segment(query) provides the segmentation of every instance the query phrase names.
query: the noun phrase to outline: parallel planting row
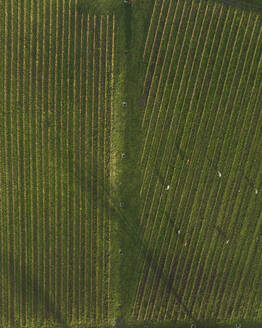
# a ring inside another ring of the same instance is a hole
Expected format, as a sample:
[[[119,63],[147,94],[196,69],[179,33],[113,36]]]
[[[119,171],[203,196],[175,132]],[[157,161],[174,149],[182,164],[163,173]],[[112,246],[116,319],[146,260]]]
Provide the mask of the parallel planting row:
[[[229,322],[241,318],[254,321],[262,318],[261,307],[262,291],[257,287],[261,281],[262,264],[261,255],[262,219],[261,215],[262,205],[260,192],[262,173],[261,159],[262,95],[262,38],[261,19],[255,13],[238,9],[211,1],[167,0],[156,0],[154,6],[145,44],[143,59],[147,66],[143,89],[144,111],[142,126],[144,141],[140,165],[142,178],[140,194],[142,202],[140,225],[142,243],[141,252],[140,279],[136,289],[131,316],[139,320],[188,320],[193,322],[200,319]]]
[[[111,267],[109,258],[111,229],[109,200],[110,194],[110,171],[111,133],[114,69],[114,42],[115,18],[111,16],[91,16],[78,10],[78,0],[18,1],[1,1],[0,42],[0,76],[2,83],[0,99],[1,103],[0,120],[0,210],[1,234],[0,275],[1,279],[0,306],[0,327],[10,327],[35,326],[49,321],[64,327],[69,323],[107,323],[110,316],[111,283],[110,278]]]

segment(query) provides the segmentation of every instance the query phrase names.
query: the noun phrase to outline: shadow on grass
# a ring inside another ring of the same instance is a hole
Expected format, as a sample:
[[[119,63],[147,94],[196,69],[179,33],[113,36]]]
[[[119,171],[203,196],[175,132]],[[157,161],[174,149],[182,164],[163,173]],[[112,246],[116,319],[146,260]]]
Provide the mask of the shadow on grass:
[[[130,213],[127,206],[125,209],[120,209],[119,205],[120,199],[115,198],[115,199],[110,196],[109,191],[102,187],[107,195],[107,200],[112,209],[117,215],[120,221],[121,225],[120,224],[121,233],[125,234],[125,238],[129,239],[131,244],[133,245],[132,252],[134,252],[134,249],[139,250],[142,257],[136,262],[138,262],[142,260],[146,261],[147,267],[147,271],[151,269],[157,278],[159,284],[162,282],[167,288],[168,293],[172,293],[176,301],[181,307],[184,312],[193,322],[196,322],[197,320],[192,313],[191,309],[187,307],[185,303],[182,301],[182,297],[178,294],[173,286],[173,278],[174,274],[168,275],[163,269],[163,263],[158,264],[158,258],[153,256],[153,250],[149,248],[145,241],[141,237],[141,231],[139,231],[138,221],[135,221],[133,217]]]
[[[27,303],[31,302],[32,295],[34,300],[33,308],[32,317],[37,319],[37,310],[41,306],[45,309],[46,313],[46,318],[41,318],[44,320],[48,319],[54,321],[58,326],[55,327],[70,328],[59,309],[55,305],[51,299],[49,295],[38,282],[37,277],[36,277],[30,273],[30,268],[25,263],[20,267],[18,260],[12,252],[10,252],[5,254],[6,259],[5,259],[8,264],[8,271],[5,267],[5,276],[9,274],[8,278],[10,283],[6,288],[10,289],[9,290],[11,300],[18,300],[15,298],[16,288],[22,293],[23,301]],[[10,302],[9,305],[9,314],[10,322],[11,326],[16,328],[15,317],[17,317],[17,313],[15,313],[15,308],[14,303]],[[20,280],[17,272],[14,272],[14,267],[21,269],[22,283]],[[21,304],[16,304],[16,306],[23,307],[25,306],[25,303]]]
[[[233,6],[238,8],[252,10],[256,11],[258,13],[262,14],[262,2],[261,4],[260,0],[216,0],[216,1],[221,3],[221,2],[227,5]]]
[[[124,23],[125,33],[125,37],[126,45],[125,43],[126,50],[129,50],[130,48],[132,37],[132,8],[131,4],[126,4],[125,6],[124,15],[125,25]]]

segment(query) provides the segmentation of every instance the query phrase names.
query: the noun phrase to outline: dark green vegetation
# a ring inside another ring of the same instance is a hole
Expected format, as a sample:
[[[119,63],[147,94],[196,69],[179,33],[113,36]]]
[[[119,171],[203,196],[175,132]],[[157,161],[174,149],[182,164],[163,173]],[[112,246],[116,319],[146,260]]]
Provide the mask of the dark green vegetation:
[[[193,321],[200,327],[235,327],[235,322],[241,322],[243,327],[262,327],[262,321],[262,178],[262,90],[262,33],[260,12],[243,5],[244,1],[170,0],[132,0],[128,6],[117,0],[55,0],[35,1],[5,0],[0,3],[0,73],[2,84],[0,99],[0,232],[1,258],[0,327],[105,327],[115,325],[119,327],[189,327]],[[127,108],[123,108],[122,102],[127,102]]]
[[[222,0],[226,3],[228,3],[235,6],[239,6],[240,7],[262,12],[262,1],[260,0]]]

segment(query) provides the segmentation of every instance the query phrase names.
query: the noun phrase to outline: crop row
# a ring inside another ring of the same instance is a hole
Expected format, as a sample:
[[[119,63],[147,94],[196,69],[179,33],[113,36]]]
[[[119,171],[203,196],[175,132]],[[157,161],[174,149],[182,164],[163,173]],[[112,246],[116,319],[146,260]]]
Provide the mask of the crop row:
[[[245,293],[243,286],[236,291],[236,283],[232,287],[231,282],[243,276],[236,270],[228,274],[231,253],[228,247],[223,247],[223,238],[217,234],[217,218],[231,217],[238,200],[236,190],[244,180],[243,176],[234,174],[237,162],[241,162],[241,172],[246,171],[245,167],[253,160],[248,155],[242,156],[242,149],[247,147],[247,138],[253,136],[257,125],[252,122],[259,107],[258,102],[254,108],[245,102],[245,96],[249,89],[246,83],[252,83],[250,76],[255,70],[259,61],[259,29],[258,18],[254,15],[216,5],[211,8],[207,5],[203,13],[198,7],[197,33],[193,24],[194,19],[188,19],[186,31],[181,39],[182,45],[179,49],[177,70],[179,74],[162,78],[162,72],[167,72],[164,65],[155,67],[151,83],[151,93],[147,100],[147,113],[150,117],[148,126],[143,123],[146,130],[143,157],[141,163],[144,174],[141,190],[141,196],[144,200],[141,221],[144,233],[143,238],[148,244],[143,268],[134,303],[133,314],[137,319],[182,319],[194,312],[201,316],[206,311],[205,318],[214,317],[227,318],[232,311],[228,308],[219,315],[219,305],[231,304],[224,299],[221,303],[221,297],[227,297],[226,285],[233,303],[236,295]],[[237,213],[233,215],[229,225],[221,221],[226,236],[235,235]],[[162,79],[173,83],[168,106],[163,106],[163,102],[166,86],[160,83]],[[254,187],[247,190],[244,204],[252,210],[254,206]],[[230,280],[225,281],[211,265],[224,258],[218,270],[225,268]],[[240,245],[251,241],[259,229],[249,231],[250,238],[237,240],[234,236],[234,242]],[[161,63],[165,63],[168,55],[160,48],[150,50],[159,53],[163,52]],[[235,140],[239,143],[233,148],[238,150],[228,159],[230,147]],[[248,224],[242,208],[241,212],[243,229]],[[223,176],[219,182],[217,170],[224,166]],[[235,125],[237,111],[245,107]],[[246,128],[252,126],[253,134],[247,134]],[[242,252],[242,266],[244,267],[246,253]],[[211,287],[214,301],[208,299]],[[164,189],[171,180],[169,192]],[[184,232],[177,236],[178,226]],[[175,150],[177,154],[175,160],[171,157]],[[223,261],[228,258],[228,265],[223,266]],[[255,172],[245,172],[255,177]],[[249,145],[256,145],[250,138]],[[210,312],[214,308],[218,309],[216,313]],[[255,95],[259,97],[260,92],[256,90]],[[240,261],[236,254],[236,264]],[[222,292],[217,295],[220,286]],[[162,34],[160,44],[164,38]],[[178,285],[172,286],[175,281]],[[247,120],[248,115],[252,121]],[[224,215],[223,210],[227,209]]]
[[[173,122],[173,120],[170,121]],[[170,131],[171,131],[171,130],[170,129]],[[169,133],[168,132],[168,134],[169,134]],[[165,146],[166,146],[166,145],[165,144]],[[159,149],[159,148],[158,147],[158,149]],[[157,159],[157,156],[156,157]]]
[[[29,0],[22,3],[5,2],[1,5],[4,15],[0,22],[1,32],[1,78],[3,82],[1,124],[1,225],[1,279],[5,282],[1,292],[1,324],[10,326],[27,324],[52,318],[60,323],[73,321],[104,322],[108,321],[110,289],[109,281],[110,267],[108,252],[110,237],[110,209],[108,205],[108,190],[110,173],[108,165],[110,155],[113,83],[114,19],[108,16],[97,17],[85,16],[77,11],[77,1],[47,1],[39,4]]]
[[[153,166],[154,168],[156,164],[156,160],[158,157],[158,152],[160,148],[159,146],[157,152],[157,153],[155,157],[155,164],[154,162]],[[153,203],[154,201],[154,200],[156,196],[157,194],[158,196],[158,192],[157,190],[154,194],[153,199]],[[150,210],[148,216],[149,218],[150,216]],[[157,216],[158,215],[154,215],[155,219]],[[161,139],[163,134],[162,133],[160,138]],[[150,181],[152,180],[152,176],[154,175],[151,175],[151,179]],[[163,133],[163,130],[162,131]]]
[[[159,16],[159,19],[157,25],[156,32],[152,34],[153,42],[148,61],[146,73],[146,76],[144,80],[144,88],[143,92],[146,97],[145,111],[144,112],[142,123],[142,127],[144,128],[145,126],[145,122],[147,114],[148,102],[149,101],[152,88],[154,80],[152,78],[154,75],[155,70],[157,66],[155,65],[154,64],[154,60],[159,60],[159,57],[162,49],[162,45],[165,40],[164,39],[165,34],[161,30],[161,28],[159,32],[160,20],[161,16]],[[180,2],[176,4],[176,10],[174,14],[175,18],[179,13],[177,13],[177,8],[178,10],[182,7],[182,2]],[[170,19],[172,15],[165,20],[164,27],[165,30],[170,24],[169,19]],[[188,9],[188,5],[187,7],[185,2],[183,5],[183,11],[180,17],[184,17],[184,8]],[[179,28],[183,28],[179,23],[179,27],[174,28],[172,33],[171,34],[175,35],[176,31],[176,28],[181,29]],[[150,71],[150,75],[151,76],[147,77],[149,73]],[[172,40],[171,38],[170,43],[172,44]],[[175,43],[174,47],[174,49],[176,45]],[[157,48],[156,44],[158,44]],[[173,5],[174,6],[175,2]],[[155,53],[154,55],[152,54]]]
[[[193,36],[192,40],[195,40],[196,44],[197,45],[193,45],[189,48],[194,49],[199,49],[199,44],[200,36],[204,36],[203,35],[202,31],[205,26],[206,25],[202,23],[202,25],[200,24],[199,23],[200,31],[198,31],[198,37],[194,37],[195,33],[196,32],[193,32]],[[214,14],[214,11],[215,7],[214,7],[212,12],[211,21]],[[190,72],[190,76],[192,74],[193,70],[193,65]],[[207,11],[205,9],[204,16],[205,17],[209,17],[205,15]],[[196,56],[197,51],[196,53],[195,51],[194,56]],[[191,77],[189,77],[188,80],[191,80]],[[207,30],[209,34],[209,27]],[[189,53],[191,52],[188,52],[187,56],[189,56]],[[206,20],[202,20],[203,23]],[[165,117],[165,122],[166,120],[166,115]],[[209,26],[210,28],[210,23]]]

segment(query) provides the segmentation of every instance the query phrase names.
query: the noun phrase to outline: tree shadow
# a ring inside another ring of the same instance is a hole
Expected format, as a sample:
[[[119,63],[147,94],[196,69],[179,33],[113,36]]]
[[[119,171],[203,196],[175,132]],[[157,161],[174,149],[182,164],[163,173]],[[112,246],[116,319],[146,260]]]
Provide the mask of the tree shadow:
[[[19,266],[19,260],[15,256],[14,252],[5,253],[5,260],[8,264],[8,268],[5,272],[5,276],[9,275],[8,279],[10,283],[7,287],[9,289],[10,297],[13,300],[18,302],[15,297],[16,289],[18,289],[22,295],[24,302],[30,303],[32,295],[35,303],[32,308],[33,308],[32,317],[37,319],[37,310],[41,305],[45,310],[46,315],[47,313],[47,318],[42,318],[42,320],[49,319],[54,320],[62,328],[70,328],[62,314],[60,310],[56,306],[49,295],[44,289],[38,281],[37,277],[30,272],[30,267],[23,262],[23,266]],[[10,302],[9,311],[10,324],[14,327],[16,326],[15,320],[15,316],[16,316],[14,303]],[[21,272],[20,273],[22,277],[22,283],[18,276],[18,272],[13,270],[16,266],[16,268],[20,267]],[[15,304],[21,306],[23,304]]]
[[[218,231],[219,235],[223,237],[224,240],[227,240],[228,239],[226,234],[223,230],[219,225],[216,225],[215,229]]]
[[[164,186],[166,183],[166,182],[158,167],[159,166],[155,166],[153,169],[162,185]],[[185,151],[181,148],[178,142],[175,142],[175,146],[179,155],[180,156],[182,161],[184,161],[186,156],[186,155]],[[169,164],[172,168],[174,165],[173,166],[170,162]]]
[[[244,174],[244,178],[250,188],[255,189],[255,185],[253,181],[248,177],[245,175]]]
[[[175,142],[175,146],[177,150],[179,155],[180,155],[181,159],[184,160],[185,158],[186,153],[185,152],[180,146],[178,142]]]
[[[216,171],[218,171],[218,167],[217,164],[213,163],[215,162],[213,161],[208,157],[210,156],[206,156],[208,162],[211,168],[212,168]]]
[[[137,263],[142,260],[146,261],[147,267],[147,271],[151,269],[156,277],[158,286],[162,282],[164,286],[166,286],[168,292],[172,294],[176,301],[181,307],[183,311],[192,321],[196,322],[197,320],[195,316],[192,313],[191,309],[186,306],[185,302],[182,301],[182,296],[179,295],[173,286],[175,269],[174,271],[173,269],[170,275],[164,271],[163,261],[160,261],[160,265],[158,265],[158,258],[153,255],[153,250],[149,248],[146,242],[142,238],[141,232],[139,228],[138,221],[133,219],[132,213],[129,213],[128,207],[121,209],[118,205],[121,199],[110,196],[109,191],[102,187],[107,195],[107,200],[109,204],[112,209],[118,216],[121,224],[119,225],[120,233],[125,234],[125,238],[128,238],[131,242],[133,246],[132,251],[133,253],[135,249],[140,251],[141,258],[137,260]]]
[[[163,186],[166,184],[165,180],[163,176],[160,172],[160,171],[156,165],[154,168],[154,171],[156,172],[154,172],[158,178],[160,182]]]

